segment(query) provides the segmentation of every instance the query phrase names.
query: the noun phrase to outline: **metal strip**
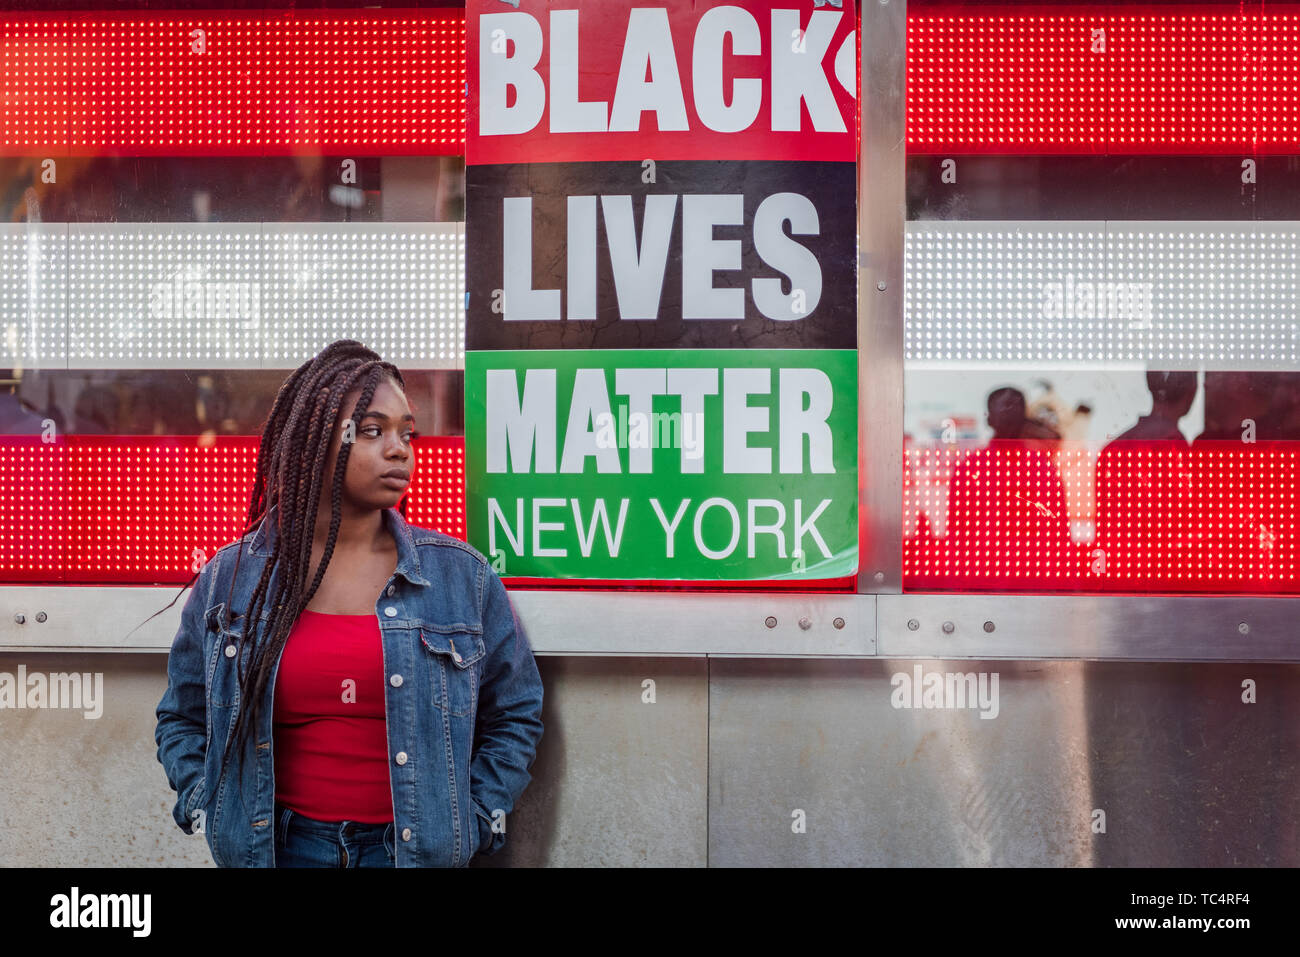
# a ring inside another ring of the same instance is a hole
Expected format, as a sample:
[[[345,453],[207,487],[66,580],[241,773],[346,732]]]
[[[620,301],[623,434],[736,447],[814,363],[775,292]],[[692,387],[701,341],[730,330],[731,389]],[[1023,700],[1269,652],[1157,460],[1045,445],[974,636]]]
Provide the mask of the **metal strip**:
[[[940,594],[873,595],[542,591],[517,589],[509,593],[535,653],[558,655],[706,655],[724,657],[853,657],[969,659],[1104,659],[1146,661],[1300,661],[1300,640],[1295,633],[1295,599],[1227,596],[1063,596]],[[169,609],[130,635],[131,630],[175,598],[180,587],[149,588],[0,586],[0,651],[168,651],[188,592]],[[836,616],[845,619],[843,629],[833,627]],[[775,628],[765,625],[768,615],[777,619]]]
[[[706,655],[724,657],[853,657],[971,659],[1103,659],[1145,661],[1300,661],[1300,642],[1294,635],[1295,600],[1277,598],[1207,597],[971,595],[965,594],[835,595],[704,594],[514,590],[511,596],[535,653],[546,655]],[[180,588],[42,587],[0,587],[0,651],[168,651],[188,592],[173,607],[130,635],[130,631],[173,599]],[[844,629],[834,628],[835,617],[844,618]],[[772,629],[765,624],[768,615],[778,620]]]
[[[859,94],[862,122],[858,169],[859,251],[858,328],[859,366],[859,592],[901,592],[903,383],[903,252],[905,205],[905,152],[904,125],[906,58],[906,0],[862,0],[860,85]]]
[[[875,597],[846,594],[797,594],[532,591],[516,590],[509,593],[533,649],[537,654],[663,656],[732,655],[750,657],[867,657],[875,655]],[[190,590],[177,597],[181,587],[143,588],[76,586],[42,587],[0,586],[0,651],[59,651],[102,652],[170,650]],[[175,599],[175,604],[142,627],[132,630]]]
[[[881,657],[905,657],[999,659],[1120,659],[1150,661],[1300,661],[1300,642],[1295,631],[1295,599],[1222,596],[1161,597],[1120,595],[1100,596],[1056,596],[945,594],[908,594],[880,597],[878,650]]]

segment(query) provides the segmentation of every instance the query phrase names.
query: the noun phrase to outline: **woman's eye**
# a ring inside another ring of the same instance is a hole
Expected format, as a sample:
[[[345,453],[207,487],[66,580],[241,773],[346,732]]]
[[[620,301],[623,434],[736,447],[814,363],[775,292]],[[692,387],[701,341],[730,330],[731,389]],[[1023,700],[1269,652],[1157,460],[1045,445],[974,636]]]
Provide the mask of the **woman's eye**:
[[[411,441],[422,436],[422,434],[418,431],[413,430],[406,433],[407,441]]]

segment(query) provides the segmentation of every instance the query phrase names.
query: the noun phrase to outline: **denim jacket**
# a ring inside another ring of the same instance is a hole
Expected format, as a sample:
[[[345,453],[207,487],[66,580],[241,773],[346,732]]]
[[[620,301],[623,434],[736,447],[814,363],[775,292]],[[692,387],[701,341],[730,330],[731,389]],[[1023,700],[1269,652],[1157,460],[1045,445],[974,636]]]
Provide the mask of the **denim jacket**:
[[[382,641],[386,725],[397,866],[465,866],[475,853],[493,854],[505,843],[505,819],[526,787],[542,730],[542,684],[528,640],[499,577],[476,549],[441,532],[408,524],[394,507],[381,513],[398,546],[398,565],[374,605]],[[221,776],[220,759],[241,705],[235,654],[250,652],[233,639],[242,635],[253,592],[273,548],[276,505],[253,532],[219,550],[201,571],[187,600],[168,660],[168,687],[157,708],[156,753],[177,796],[172,816],[186,834],[202,831],[218,866],[274,866],[273,697],[279,658],[268,680],[257,727]],[[258,640],[266,636],[270,607],[263,611]],[[231,583],[239,548],[243,552],[232,594]],[[280,569],[272,571],[271,595]]]

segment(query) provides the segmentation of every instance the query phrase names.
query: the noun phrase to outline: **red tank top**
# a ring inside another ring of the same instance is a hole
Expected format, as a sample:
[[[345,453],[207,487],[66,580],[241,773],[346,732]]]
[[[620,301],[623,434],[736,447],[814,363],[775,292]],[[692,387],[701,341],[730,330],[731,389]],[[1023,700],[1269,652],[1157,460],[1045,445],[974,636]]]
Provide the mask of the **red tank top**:
[[[387,752],[384,689],[384,666],[378,621],[374,615],[334,615],[303,610],[290,631],[277,672],[273,711],[275,798],[280,803],[308,817],[328,821],[351,820],[368,823],[386,823],[394,820]]]

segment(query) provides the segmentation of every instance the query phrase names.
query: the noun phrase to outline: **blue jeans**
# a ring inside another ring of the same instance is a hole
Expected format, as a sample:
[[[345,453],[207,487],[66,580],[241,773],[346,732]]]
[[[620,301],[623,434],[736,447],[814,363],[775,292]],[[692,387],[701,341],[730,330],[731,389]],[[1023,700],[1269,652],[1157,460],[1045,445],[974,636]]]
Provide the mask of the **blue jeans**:
[[[329,868],[390,867],[395,866],[395,839],[393,823],[370,823],[350,821],[326,822],[307,817],[277,802],[275,806],[275,867],[325,867]]]

